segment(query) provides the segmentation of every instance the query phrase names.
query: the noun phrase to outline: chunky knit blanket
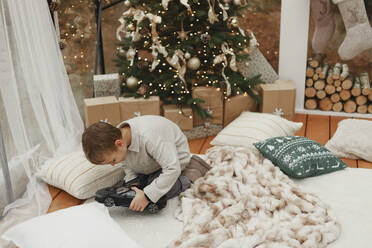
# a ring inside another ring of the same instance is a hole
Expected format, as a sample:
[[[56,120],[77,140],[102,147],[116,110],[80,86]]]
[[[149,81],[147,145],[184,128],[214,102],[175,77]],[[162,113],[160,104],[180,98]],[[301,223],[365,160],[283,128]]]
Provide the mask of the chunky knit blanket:
[[[207,159],[213,168],[203,177],[197,180],[190,189],[181,194],[179,207],[176,216],[184,222],[183,233],[167,247],[176,247],[181,248],[190,247],[247,248],[252,247],[267,248],[271,247],[280,248],[296,247],[307,248],[326,247],[328,243],[336,240],[340,233],[340,226],[332,212],[316,195],[306,192],[294,183],[268,160],[263,158],[256,149],[224,147],[213,147],[207,153]]]

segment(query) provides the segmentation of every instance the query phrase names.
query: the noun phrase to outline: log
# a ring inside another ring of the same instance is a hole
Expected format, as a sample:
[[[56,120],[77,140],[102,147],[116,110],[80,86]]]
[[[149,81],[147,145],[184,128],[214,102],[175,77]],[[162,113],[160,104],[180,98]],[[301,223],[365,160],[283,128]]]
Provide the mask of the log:
[[[341,86],[342,83],[341,80],[335,80],[334,82],[334,86],[337,87]]]
[[[357,107],[357,112],[361,114],[366,114],[368,110],[368,109],[367,105],[362,105]]]
[[[319,67],[322,63],[326,56],[325,54],[315,54],[313,58],[309,63],[310,66],[314,68]]]
[[[329,65],[328,63],[324,63],[324,64],[321,68],[321,73],[320,71],[319,76],[321,79],[325,79],[328,73],[329,69]]]
[[[351,89],[353,86],[354,78],[351,74],[350,76],[343,81],[342,81],[341,85],[343,89]]]
[[[355,80],[353,87],[351,91],[351,94],[355,97],[361,95],[361,86],[359,77],[356,77]]]
[[[332,101],[327,97],[323,98],[323,99],[319,101],[319,109],[325,111],[330,111],[332,109],[333,105]]]
[[[361,73],[360,74],[360,80],[362,92],[363,95],[368,96],[371,90],[368,73],[367,72],[363,72]]]
[[[368,113],[371,113],[372,115],[372,103],[368,105],[368,110],[367,108]]]
[[[336,87],[336,92],[341,92],[342,88],[343,87],[340,86]]]
[[[340,101],[340,97],[338,93],[334,93],[336,94],[332,94],[330,97],[330,98],[333,103],[339,102]]]
[[[335,112],[341,112],[343,108],[343,106],[342,102],[337,102],[333,104],[332,110]]]
[[[317,73],[320,77],[320,73],[322,72],[322,67],[318,66],[320,67],[315,68],[315,73]]]
[[[315,81],[319,79],[319,74],[315,73],[314,72],[313,79]]]
[[[314,73],[314,69],[310,67],[307,67],[306,74],[307,77],[313,77]]]
[[[311,98],[315,96],[316,94],[316,89],[312,87],[309,87],[305,89],[305,96],[309,98]]]
[[[356,111],[357,106],[355,102],[352,100],[348,100],[344,105],[344,112],[348,113],[352,113]]]
[[[316,95],[318,99],[322,99],[326,97],[327,94],[326,93],[324,90],[320,90],[316,92]]]
[[[339,94],[341,99],[344,101],[348,100],[351,96],[351,94],[349,90],[341,90]]]
[[[348,65],[347,64],[343,64],[342,67],[342,73],[340,74],[340,78],[341,80],[345,80],[349,75],[350,74]]]
[[[368,100],[366,96],[362,95],[361,95],[355,98],[355,100],[356,104],[358,105],[362,105],[366,104]]]
[[[305,107],[306,109],[310,109],[313,110],[317,108],[317,101],[314,99],[307,99],[305,102]]]
[[[325,85],[325,82],[322,80],[317,80],[314,84],[314,88],[318,90],[320,90],[324,89]]]
[[[314,83],[313,79],[312,78],[308,78],[306,81],[306,86],[308,87],[312,87]]]
[[[340,63],[336,63],[333,69],[333,73],[332,78],[336,80],[340,78],[340,74],[342,69],[342,67]]]
[[[325,92],[329,95],[331,95],[335,93],[336,92],[336,88],[332,85],[326,85],[325,88]]]
[[[372,103],[372,92],[370,92],[370,94],[368,96],[369,101],[371,101]]]
[[[333,84],[334,80],[332,77],[333,73],[333,69],[331,67],[328,72],[327,79],[328,80],[326,80],[328,84]]]

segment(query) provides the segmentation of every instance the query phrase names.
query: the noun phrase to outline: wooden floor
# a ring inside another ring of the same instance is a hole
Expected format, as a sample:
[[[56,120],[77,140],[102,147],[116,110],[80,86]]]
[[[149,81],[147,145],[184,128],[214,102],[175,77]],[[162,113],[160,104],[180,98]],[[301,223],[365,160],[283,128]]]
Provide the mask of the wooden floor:
[[[335,132],[337,128],[338,122],[347,118],[345,117],[334,117],[314,115],[296,115],[294,121],[305,123],[302,128],[296,135],[304,136],[314,140],[318,142],[324,146],[330,138]],[[77,199],[63,191],[54,187],[49,186],[50,193],[53,200],[48,211],[48,212],[52,212],[61,209],[76,205],[82,204],[84,201]],[[189,141],[190,149],[191,153],[201,154],[205,153],[207,149],[211,147],[210,142],[215,137],[208,137]],[[342,159],[349,167],[360,168],[368,168],[372,169],[372,163],[362,160]]]

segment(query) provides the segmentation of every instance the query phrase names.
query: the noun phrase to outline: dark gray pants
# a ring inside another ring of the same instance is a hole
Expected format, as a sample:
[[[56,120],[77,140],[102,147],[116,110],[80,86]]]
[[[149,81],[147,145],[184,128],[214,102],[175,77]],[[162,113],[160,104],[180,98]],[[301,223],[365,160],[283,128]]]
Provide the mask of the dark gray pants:
[[[173,198],[173,197],[177,196],[182,192],[189,188],[191,183],[189,179],[185,176],[184,175],[180,175],[177,180],[173,186],[169,191],[169,192],[165,194],[166,198],[169,199]],[[161,169],[159,170],[154,172],[148,175],[146,175],[147,177],[147,185],[151,184],[152,181],[160,175],[162,170]]]

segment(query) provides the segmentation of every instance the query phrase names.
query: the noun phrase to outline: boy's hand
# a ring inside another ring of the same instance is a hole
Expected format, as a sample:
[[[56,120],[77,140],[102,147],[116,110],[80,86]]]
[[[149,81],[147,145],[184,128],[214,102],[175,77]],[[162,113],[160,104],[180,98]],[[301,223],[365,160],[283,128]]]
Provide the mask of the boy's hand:
[[[136,192],[136,196],[135,197],[132,201],[129,207],[132,211],[143,211],[149,203],[149,202],[144,193],[145,192],[141,190],[136,187],[134,187],[130,188]]]

